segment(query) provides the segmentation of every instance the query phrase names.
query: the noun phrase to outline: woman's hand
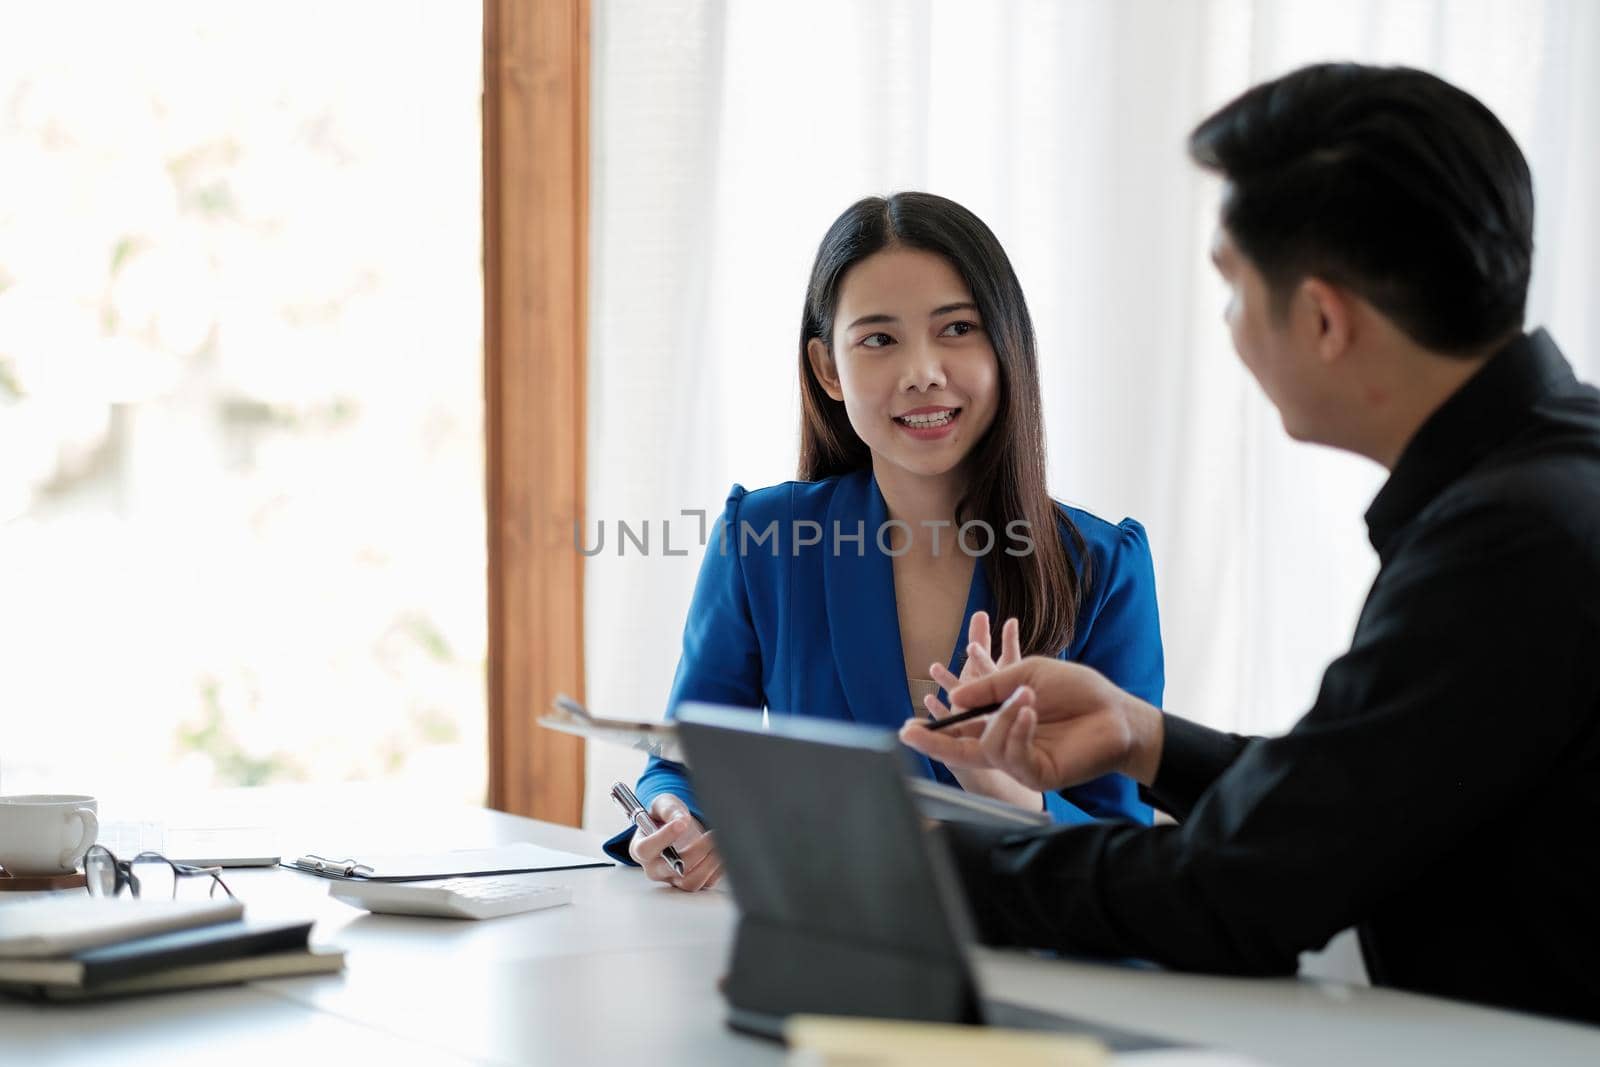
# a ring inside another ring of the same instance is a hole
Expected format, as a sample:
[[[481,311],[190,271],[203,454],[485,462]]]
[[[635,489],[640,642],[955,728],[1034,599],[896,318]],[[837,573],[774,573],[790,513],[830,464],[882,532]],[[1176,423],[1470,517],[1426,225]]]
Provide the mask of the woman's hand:
[[[662,882],[684,891],[693,892],[713,886],[721,879],[722,865],[715,848],[712,832],[707,831],[690,813],[680,797],[664,793],[652,802],[649,810],[661,828],[649,835],[636,830],[629,844],[629,854],[652,880]],[[669,845],[676,849],[683,863],[684,873],[680,876],[661,855]]]
[[[969,625],[967,656],[959,679],[942,664],[932,664],[929,676],[950,694],[959,685],[978,680],[1021,661],[1019,623],[1016,618],[1009,618],[1002,627],[1001,654],[998,662],[992,659],[990,621],[986,612],[974,612]],[[1033,810],[1041,810],[1043,803],[1040,793],[1027,787],[1002,770],[946,764],[964,790]],[[935,720],[966,709],[960,705],[948,708],[933,693],[924,697],[924,706]]]

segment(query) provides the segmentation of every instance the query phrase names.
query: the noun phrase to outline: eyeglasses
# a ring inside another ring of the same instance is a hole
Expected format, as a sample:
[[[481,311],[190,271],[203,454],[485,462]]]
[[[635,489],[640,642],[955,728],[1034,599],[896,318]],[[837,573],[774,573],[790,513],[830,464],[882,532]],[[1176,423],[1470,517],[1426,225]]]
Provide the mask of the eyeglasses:
[[[85,854],[84,865],[87,891],[91,897],[113,898],[126,888],[132,897],[147,899],[176,899],[180,894],[180,886],[191,887],[183,890],[184,897],[198,895],[203,886],[207,896],[214,897],[219,887],[231,899],[234,895],[220,877],[220,867],[203,867],[177,863],[157,852],[149,851],[141,852],[131,860],[120,860],[107,848],[96,844]]]

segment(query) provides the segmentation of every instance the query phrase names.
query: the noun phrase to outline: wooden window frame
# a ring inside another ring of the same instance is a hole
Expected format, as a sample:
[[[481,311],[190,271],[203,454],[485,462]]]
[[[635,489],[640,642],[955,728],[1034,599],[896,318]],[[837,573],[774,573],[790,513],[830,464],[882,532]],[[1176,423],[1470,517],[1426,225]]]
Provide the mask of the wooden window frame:
[[[483,163],[486,480],[488,524],[488,803],[491,808],[574,826],[581,824],[585,778],[584,746],[580,739],[540,728],[534,719],[557,691],[583,699],[583,559],[572,534],[584,511],[588,228],[589,0],[484,0]]]

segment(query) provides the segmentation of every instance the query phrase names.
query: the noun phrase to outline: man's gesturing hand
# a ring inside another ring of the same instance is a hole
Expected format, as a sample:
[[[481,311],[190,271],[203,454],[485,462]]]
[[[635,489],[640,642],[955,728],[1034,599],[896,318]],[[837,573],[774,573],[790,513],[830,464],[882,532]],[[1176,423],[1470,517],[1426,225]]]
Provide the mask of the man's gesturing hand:
[[[996,714],[932,732],[922,720],[911,720],[900,729],[900,739],[910,747],[952,767],[1001,769],[1033,790],[1059,790],[1115,771],[1149,785],[1159,764],[1162,738],[1161,711],[1120,689],[1096,671],[1082,665],[1035,656],[957,687],[950,695],[954,704],[971,708],[1005,699],[1005,705]]]

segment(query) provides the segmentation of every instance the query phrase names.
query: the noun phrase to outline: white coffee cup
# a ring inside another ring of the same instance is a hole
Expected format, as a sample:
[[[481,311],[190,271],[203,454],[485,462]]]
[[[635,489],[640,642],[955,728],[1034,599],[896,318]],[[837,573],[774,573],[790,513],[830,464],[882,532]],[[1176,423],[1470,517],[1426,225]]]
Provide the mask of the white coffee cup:
[[[97,801],[91,796],[56,794],[0,796],[0,866],[14,876],[34,876],[73,873],[98,837]]]

